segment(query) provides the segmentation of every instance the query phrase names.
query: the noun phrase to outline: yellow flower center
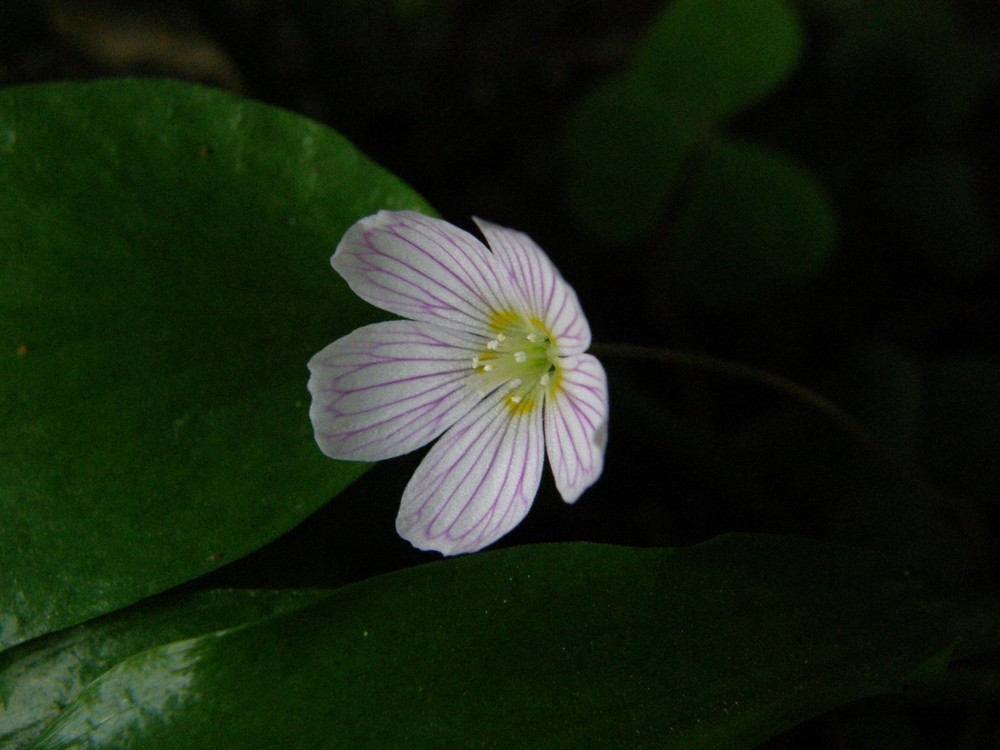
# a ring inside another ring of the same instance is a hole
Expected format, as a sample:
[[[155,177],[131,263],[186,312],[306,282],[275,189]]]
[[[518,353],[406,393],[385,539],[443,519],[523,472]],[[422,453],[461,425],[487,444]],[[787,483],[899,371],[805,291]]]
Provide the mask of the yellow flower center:
[[[514,386],[504,399],[512,414],[527,413],[541,405],[546,388],[553,390],[557,387],[560,376],[560,369],[552,337],[541,322],[535,318],[526,319],[514,312],[495,313],[490,325],[494,336],[479,355],[473,358],[472,366],[477,376],[475,387],[484,394],[508,382]]]

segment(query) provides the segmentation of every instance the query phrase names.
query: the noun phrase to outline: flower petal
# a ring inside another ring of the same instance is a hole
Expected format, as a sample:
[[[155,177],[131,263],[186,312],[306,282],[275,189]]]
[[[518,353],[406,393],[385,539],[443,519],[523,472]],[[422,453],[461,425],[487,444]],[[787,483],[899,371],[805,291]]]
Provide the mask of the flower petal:
[[[488,331],[495,312],[509,309],[509,291],[500,266],[482,243],[472,235],[444,221],[409,211],[381,212],[361,220],[349,228],[331,259],[331,264],[344,278],[355,293],[373,305],[411,319],[437,323],[445,327],[480,332]]]
[[[544,424],[547,453],[557,487],[566,502],[573,503],[599,476],[602,470],[607,437],[608,395],[606,376],[602,366],[594,356],[584,354],[561,359],[561,376],[556,388],[546,397]]]
[[[527,312],[541,320],[557,342],[558,352],[562,356],[582,353],[590,346],[591,333],[575,292],[541,248],[526,234],[475,218],[476,222],[494,254],[508,272],[513,283],[523,299]]]
[[[428,443],[453,424],[483,397],[468,384],[474,373],[470,363],[474,354],[482,350],[483,339],[467,333],[445,329],[432,324],[410,321],[391,321],[364,326],[327,346],[311,359],[308,366],[311,372],[308,387],[313,397],[310,414],[317,442],[325,454],[335,459],[369,461],[380,460],[407,453]]]
[[[505,397],[510,388],[500,388],[456,423],[432,448],[419,466],[405,490],[396,523],[398,533],[418,548],[452,555],[476,551],[494,542],[515,527],[527,514],[539,486],[544,456],[541,408],[513,413]]]

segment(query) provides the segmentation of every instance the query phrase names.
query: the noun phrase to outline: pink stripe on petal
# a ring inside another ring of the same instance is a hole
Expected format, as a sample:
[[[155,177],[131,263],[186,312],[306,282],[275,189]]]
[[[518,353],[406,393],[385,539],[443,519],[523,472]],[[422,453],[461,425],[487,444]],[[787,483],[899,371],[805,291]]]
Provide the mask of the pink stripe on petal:
[[[561,359],[562,374],[556,394],[546,399],[544,422],[546,447],[549,461],[557,487],[565,502],[572,503],[599,477],[602,470],[607,434],[608,408],[608,394],[605,372],[597,359],[587,353]]]
[[[472,357],[483,349],[485,339],[463,332],[450,330],[428,323],[409,321],[390,321],[362,327],[327,346],[310,360],[309,392],[313,395],[309,413],[317,442],[325,455],[342,460],[376,461],[408,453],[430,442],[470,410],[482,397],[469,386]]]
[[[500,266],[482,243],[470,234],[444,221],[409,211],[381,211],[354,224],[345,234],[331,260],[334,269],[343,276],[353,291],[368,302],[388,311],[416,320],[433,322],[446,327],[478,332],[487,331],[494,312],[509,308],[507,284]]]
[[[556,340],[559,356],[583,353],[590,345],[591,333],[575,292],[541,248],[526,234],[475,218],[476,222],[496,257],[507,271],[524,304],[527,313],[540,319]]]
[[[529,511],[539,485],[544,457],[544,444],[541,409],[513,415],[504,400],[509,388],[501,388],[489,396],[456,423],[432,448],[417,469],[405,490],[396,523],[398,533],[419,549],[434,550],[450,555],[474,552],[494,542],[515,527]]]

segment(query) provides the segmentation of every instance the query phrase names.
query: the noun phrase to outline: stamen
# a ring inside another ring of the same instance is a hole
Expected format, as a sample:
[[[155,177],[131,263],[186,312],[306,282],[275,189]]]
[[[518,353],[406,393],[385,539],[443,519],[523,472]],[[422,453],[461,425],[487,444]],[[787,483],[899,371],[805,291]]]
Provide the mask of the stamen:
[[[526,319],[514,313],[499,315],[492,329],[493,338],[484,342],[483,347],[471,361],[476,375],[474,387],[487,392],[501,386],[505,387],[506,393],[503,403],[515,414],[540,407],[544,401],[545,392],[556,380],[558,373],[554,373],[555,356],[550,337],[541,322],[534,319]]]

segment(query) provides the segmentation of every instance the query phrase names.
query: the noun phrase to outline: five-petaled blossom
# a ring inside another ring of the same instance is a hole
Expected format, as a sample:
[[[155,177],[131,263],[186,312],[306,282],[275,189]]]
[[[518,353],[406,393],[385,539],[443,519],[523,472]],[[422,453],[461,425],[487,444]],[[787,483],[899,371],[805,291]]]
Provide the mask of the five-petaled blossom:
[[[566,502],[573,503],[602,471],[608,412],[607,380],[600,362],[585,352],[592,338],[575,293],[541,249],[525,234],[476,219],[490,249],[474,236],[446,222],[409,211],[384,211],[355,223],[344,236],[330,261],[356,294],[372,304],[408,319],[365,325],[327,346],[310,360],[311,418],[319,448],[330,458],[373,462],[407,453],[441,436],[419,465],[405,490],[396,523],[398,533],[418,548],[451,555],[476,551],[505,535],[525,517],[538,490],[546,450],[557,488]]]

